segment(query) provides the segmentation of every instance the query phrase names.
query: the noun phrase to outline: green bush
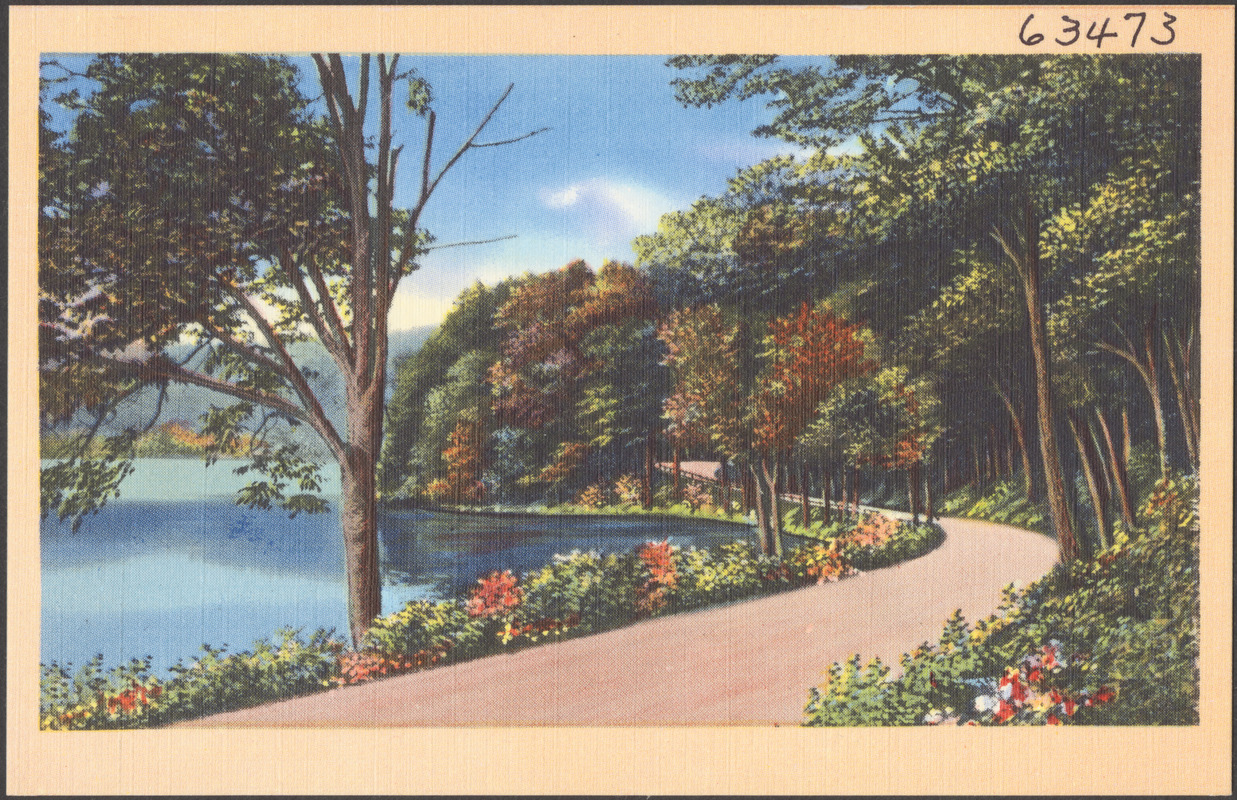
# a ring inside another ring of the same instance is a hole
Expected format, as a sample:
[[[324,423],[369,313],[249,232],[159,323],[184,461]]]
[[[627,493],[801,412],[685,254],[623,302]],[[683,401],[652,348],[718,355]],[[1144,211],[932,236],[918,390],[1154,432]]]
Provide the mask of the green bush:
[[[942,515],[966,517],[1007,524],[1046,534],[1050,533],[1049,517],[1044,506],[1039,503],[1027,503],[1025,496],[1025,485],[1020,481],[999,481],[981,490],[971,486],[965,486],[950,494],[942,501],[940,511]]]
[[[811,691],[804,724],[827,726],[863,724],[1052,724],[1075,723],[1120,725],[1197,724],[1199,694],[1198,651],[1199,606],[1197,488],[1193,478],[1161,481],[1141,509],[1138,528],[1129,535],[1118,531],[1115,544],[1093,559],[1056,566],[1048,575],[1017,593],[1008,588],[999,613],[969,628],[958,613],[949,620],[937,645],[925,644],[903,657],[901,676],[894,678],[881,668],[833,665],[825,686]]]
[[[279,641],[257,640],[251,650],[228,654],[225,649],[202,646],[203,654],[187,666],[181,661],[169,669],[173,676],[165,682],[150,674],[150,659],[135,659],[104,674],[100,654],[73,674],[57,663],[42,666],[40,708],[41,728],[66,730],[149,727],[250,706],[324,689],[338,673],[343,644],[333,639],[330,631],[317,630],[307,642],[300,639],[298,630],[287,628],[278,631]]]

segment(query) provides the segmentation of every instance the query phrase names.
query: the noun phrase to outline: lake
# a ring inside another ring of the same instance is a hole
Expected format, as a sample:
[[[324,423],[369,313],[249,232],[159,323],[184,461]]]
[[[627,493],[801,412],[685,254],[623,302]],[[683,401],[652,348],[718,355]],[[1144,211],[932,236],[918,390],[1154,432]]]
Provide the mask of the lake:
[[[247,509],[233,505],[230,494],[250,479],[233,475],[227,462],[206,469],[200,461],[181,459],[144,459],[122,488],[122,498],[85,520],[77,533],[50,517],[41,522],[42,631],[40,661],[80,664],[102,652],[106,668],[148,654],[160,675],[179,659],[192,660],[203,643],[239,650],[287,625],[304,628],[306,634],[319,627],[333,628],[345,639],[347,624],[343,550],[336,502],[330,513],[289,519],[285,513]],[[479,575],[498,568],[520,572],[536,568],[573,549],[620,553],[649,540],[668,538],[677,545],[707,546],[738,538],[755,541],[747,526],[708,521],[652,517],[507,516],[388,511],[381,513],[379,530],[384,614],[400,609],[407,600],[442,597],[470,586]],[[337,481],[327,481],[327,491],[337,491]]]

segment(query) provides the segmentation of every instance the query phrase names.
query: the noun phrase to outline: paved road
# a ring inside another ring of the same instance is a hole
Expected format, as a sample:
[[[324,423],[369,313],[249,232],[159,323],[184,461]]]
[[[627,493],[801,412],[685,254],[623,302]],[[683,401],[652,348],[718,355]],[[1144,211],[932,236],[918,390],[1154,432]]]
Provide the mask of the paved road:
[[[593,725],[795,725],[800,722],[809,687],[819,684],[828,665],[856,653],[890,662],[926,640],[936,640],[947,617],[959,607],[971,621],[996,611],[1004,584],[1024,585],[1046,573],[1056,560],[1056,544],[1042,535],[985,522],[945,518],[941,523],[947,534],[944,544],[920,559],[839,581],[719,608],[649,620],[622,629],[201,719],[182,726],[388,726]]]

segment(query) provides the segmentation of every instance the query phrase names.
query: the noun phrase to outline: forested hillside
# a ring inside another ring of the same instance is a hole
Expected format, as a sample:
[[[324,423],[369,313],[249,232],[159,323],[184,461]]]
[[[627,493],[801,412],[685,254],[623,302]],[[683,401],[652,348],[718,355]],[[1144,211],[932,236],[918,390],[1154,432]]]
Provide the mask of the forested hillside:
[[[795,143],[807,154],[774,158],[738,172],[725,192],[663,217],[657,231],[635,240],[636,263],[583,264],[468,289],[423,349],[398,365],[387,421],[381,481],[385,495],[459,504],[569,501],[585,491],[629,491],[648,507],[659,484],[655,462],[717,461],[743,509],[756,511],[770,551],[783,527],[773,495],[806,487],[815,495],[902,503],[918,513],[950,494],[956,511],[983,501],[1019,508],[1057,538],[1064,559],[1109,545],[1117,523],[1132,524],[1135,504],[1160,477],[1197,471],[1199,430],[1199,59],[1192,55],[1028,57],[841,57],[809,68],[784,69],[774,57],[679,57],[675,94],[688,107],[743,102],[767,95],[776,117],[754,133]],[[678,475],[660,491],[684,491]]]

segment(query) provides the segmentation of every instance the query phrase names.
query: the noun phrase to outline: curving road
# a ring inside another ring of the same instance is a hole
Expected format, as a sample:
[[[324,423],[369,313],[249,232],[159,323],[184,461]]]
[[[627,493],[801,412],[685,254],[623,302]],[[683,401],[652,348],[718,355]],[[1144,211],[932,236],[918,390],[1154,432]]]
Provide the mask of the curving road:
[[[961,519],[943,519],[946,541],[925,557],[839,581],[713,609],[648,620],[622,629],[195,720],[181,726],[358,726],[617,725],[798,725],[810,687],[819,684],[828,665],[857,653],[891,663],[925,640],[935,641],[946,618],[957,608],[971,621],[996,611],[1005,584],[1025,585],[1047,572],[1056,561],[1057,545],[1045,536],[1002,525]]]

